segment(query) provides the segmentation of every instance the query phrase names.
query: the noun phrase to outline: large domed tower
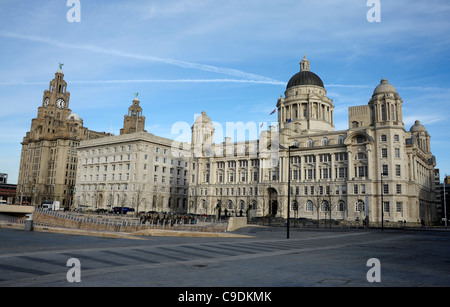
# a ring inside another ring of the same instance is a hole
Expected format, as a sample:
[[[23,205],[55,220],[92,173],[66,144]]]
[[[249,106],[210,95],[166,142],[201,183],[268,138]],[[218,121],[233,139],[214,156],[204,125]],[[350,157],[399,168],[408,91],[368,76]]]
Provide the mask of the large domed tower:
[[[191,129],[192,131],[192,142],[191,146],[193,151],[194,157],[201,157],[208,156],[212,155],[212,149],[214,134],[214,126],[210,118],[203,110],[201,114],[197,117]]]
[[[388,83],[387,79],[382,79],[379,84],[375,89],[373,93],[372,98],[369,102],[370,111],[371,115],[371,125],[376,126],[395,126],[404,127],[402,113],[402,104],[403,102],[396,90],[395,87]]]
[[[278,119],[281,129],[287,128],[297,132],[307,132],[334,131],[333,116],[333,101],[326,96],[326,92],[323,82],[319,76],[310,71],[310,62],[304,57],[300,64],[300,71],[289,80],[285,93],[285,98],[280,98],[277,103],[278,113]]]

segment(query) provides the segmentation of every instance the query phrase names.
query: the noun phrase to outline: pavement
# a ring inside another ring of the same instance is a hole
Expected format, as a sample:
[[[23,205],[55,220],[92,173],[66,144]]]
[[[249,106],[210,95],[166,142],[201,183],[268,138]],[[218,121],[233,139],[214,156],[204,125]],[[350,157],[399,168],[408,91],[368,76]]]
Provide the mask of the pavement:
[[[286,229],[281,227],[246,227],[220,237],[148,236],[133,236],[118,234],[114,237],[36,231],[30,232],[14,229],[0,229],[0,287],[217,287],[446,287],[450,286],[450,231],[394,230],[338,230],[316,229],[291,229],[290,240],[286,240]],[[81,282],[69,282],[68,276],[72,268],[67,265],[69,259],[79,259]],[[380,281],[369,282],[370,272],[380,277]],[[379,266],[368,266],[369,259],[378,259]]]

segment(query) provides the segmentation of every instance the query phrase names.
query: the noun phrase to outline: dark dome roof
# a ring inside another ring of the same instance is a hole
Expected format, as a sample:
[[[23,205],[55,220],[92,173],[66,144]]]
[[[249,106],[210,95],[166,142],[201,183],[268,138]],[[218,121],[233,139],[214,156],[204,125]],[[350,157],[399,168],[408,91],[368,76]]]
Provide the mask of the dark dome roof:
[[[288,89],[295,86],[306,85],[313,85],[318,86],[324,88],[324,85],[322,81],[319,76],[314,73],[310,71],[300,71],[300,72],[296,74],[292,77],[288,83],[287,88]]]

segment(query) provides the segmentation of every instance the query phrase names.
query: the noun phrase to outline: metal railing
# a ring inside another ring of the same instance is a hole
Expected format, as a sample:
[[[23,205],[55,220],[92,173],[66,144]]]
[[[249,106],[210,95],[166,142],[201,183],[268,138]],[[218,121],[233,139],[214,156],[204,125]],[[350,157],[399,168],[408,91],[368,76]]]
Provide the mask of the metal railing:
[[[0,214],[0,222],[8,224],[24,224],[26,217],[17,217],[8,215]]]
[[[35,218],[34,224],[39,226],[50,227],[72,228],[76,224],[76,228],[87,229],[113,231],[124,231],[128,232],[149,229],[184,230],[185,231],[226,231],[227,220],[212,220],[206,217],[203,218],[189,219],[183,217],[175,218],[167,218],[145,219],[125,217],[99,216],[97,215],[90,216],[80,215],[76,213],[36,209],[36,213],[51,216],[58,219],[53,221],[43,219]],[[65,225],[62,220],[71,222],[72,227]]]

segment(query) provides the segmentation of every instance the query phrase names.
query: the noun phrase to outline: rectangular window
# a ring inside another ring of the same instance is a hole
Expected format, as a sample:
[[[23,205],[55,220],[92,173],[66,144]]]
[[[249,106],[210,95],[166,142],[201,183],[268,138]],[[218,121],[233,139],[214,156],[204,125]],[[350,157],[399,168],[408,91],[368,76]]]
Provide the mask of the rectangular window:
[[[396,193],[398,194],[402,194],[402,188],[401,184],[397,184],[396,187]]]
[[[358,176],[356,177],[368,177],[368,167],[366,166],[358,166]]]
[[[342,167],[338,169],[339,173],[339,176],[337,177],[341,178],[345,178],[347,177],[347,173],[348,171],[346,167]]]
[[[354,186],[354,194],[357,195],[358,193],[358,186],[356,183]]]
[[[396,212],[401,213],[402,211],[402,202],[397,202],[396,205]]]
[[[388,176],[388,165],[382,165],[382,173],[385,175],[383,176]]]
[[[400,148],[396,148],[394,149],[395,153],[395,158],[400,158]]]
[[[387,158],[387,148],[383,148],[381,149],[382,157],[383,158]]]
[[[325,168],[324,170],[323,168],[323,174],[322,172],[323,178],[324,179],[328,179],[329,175],[329,169]]]
[[[401,166],[400,165],[396,165],[396,176],[401,176]]]
[[[234,173],[230,173],[229,176],[229,182],[234,182]]]
[[[389,213],[390,211],[390,206],[389,202],[384,202],[384,212]]]
[[[389,194],[389,185],[387,184],[383,184],[383,194]]]

